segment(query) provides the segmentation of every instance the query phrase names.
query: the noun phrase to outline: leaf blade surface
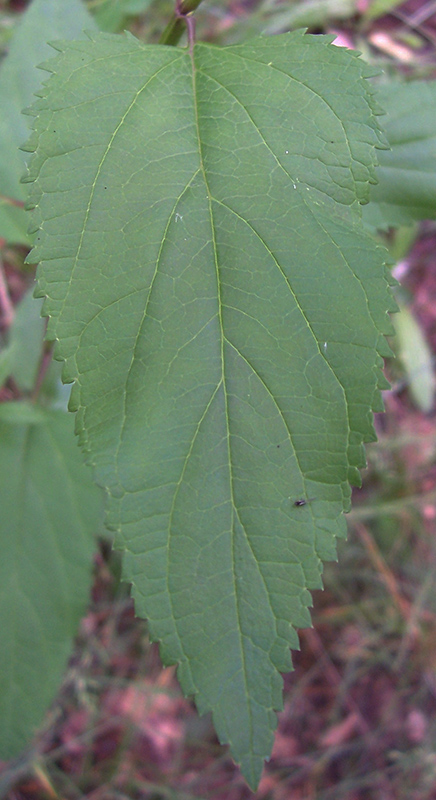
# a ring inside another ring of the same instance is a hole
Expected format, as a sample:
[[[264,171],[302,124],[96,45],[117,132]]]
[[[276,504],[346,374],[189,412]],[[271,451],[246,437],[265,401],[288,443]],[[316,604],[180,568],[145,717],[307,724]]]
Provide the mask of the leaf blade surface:
[[[94,485],[89,471],[83,466],[72,436],[72,421],[65,412],[46,411],[26,403],[3,403],[0,408],[0,466],[2,493],[2,512],[0,520],[0,538],[2,547],[0,605],[2,623],[0,635],[0,714],[2,721],[0,736],[0,752],[3,759],[17,756],[27,744],[57,691],[80,619],[88,603],[95,538],[102,526],[102,499],[100,490]]]
[[[378,88],[377,98],[387,115],[383,120],[390,149],[380,153],[377,171],[378,182],[371,190],[371,201],[364,210],[363,218],[371,227],[382,230],[403,225],[411,225],[415,220],[434,219],[436,215],[436,182],[434,166],[436,153],[436,81],[414,81],[406,82],[392,81]]]
[[[26,189],[20,182],[25,169],[26,155],[18,149],[27,139],[29,132],[27,121],[21,111],[34,101],[34,95],[40,87],[42,76],[35,68],[42,60],[50,56],[50,48],[46,42],[60,38],[73,38],[80,35],[84,29],[93,30],[96,26],[81,0],[33,0],[21,19],[13,36],[8,53],[1,66],[0,73],[0,103],[2,110],[0,121],[0,196],[0,236],[12,243],[31,244],[27,233],[28,221],[23,209],[10,204],[12,200],[24,202],[27,196]]]
[[[31,168],[35,227],[42,226],[32,258],[44,262],[39,271],[41,293],[48,295],[49,336],[58,339],[66,380],[75,381],[72,397],[81,444],[110,494],[109,522],[117,532],[117,545],[125,550],[125,576],[132,584],[138,613],[146,615],[165,662],[177,663],[184,692],[194,694],[200,711],[212,709],[220,741],[228,742],[252,787],[272,746],[276,709],[281,706],[281,672],[291,668],[289,645],[299,646],[295,627],[309,624],[310,589],[321,586],[321,559],[335,557],[334,537],[344,534],[343,511],[364,460],[362,442],[373,437],[370,408],[377,405],[389,303],[380,250],[361,228],[359,200],[364,201],[374,174],[374,147],[381,144],[361,61],[322,40],[297,33],[223,49],[197,44],[192,61],[186,50],[142,45],[132,38],[103,37],[61,48],[43,99],[35,106],[36,132],[28,147],[38,147]]]

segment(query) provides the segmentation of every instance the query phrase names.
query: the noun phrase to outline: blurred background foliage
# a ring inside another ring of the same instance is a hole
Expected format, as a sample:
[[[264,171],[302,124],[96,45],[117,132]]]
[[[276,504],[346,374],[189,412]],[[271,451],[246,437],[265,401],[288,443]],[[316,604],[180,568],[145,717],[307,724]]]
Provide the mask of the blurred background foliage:
[[[61,690],[33,744],[17,761],[0,763],[0,796],[13,800],[137,798],[141,800],[208,798],[227,800],[430,800],[436,799],[436,425],[434,404],[436,329],[436,1],[426,0],[204,0],[197,13],[197,37],[224,46],[261,33],[270,35],[305,26],[313,33],[333,33],[338,44],[358,49],[368,61],[384,70],[379,82],[388,106],[392,154],[381,154],[380,174],[390,178],[374,190],[374,201],[364,210],[366,222],[388,247],[394,276],[403,284],[395,293],[401,310],[395,320],[397,338],[391,343],[396,355],[385,367],[393,388],[384,393],[386,414],[377,416],[378,441],[367,448],[368,466],[349,517],[349,542],[339,544],[339,563],[325,566],[325,591],[315,592],[312,629],[301,632],[301,652],[294,654],[295,672],[285,677],[285,711],[280,715],[275,747],[258,792],[253,796],[216,738],[208,718],[199,719],[192,704],[180,695],[173,668],[161,669],[156,646],[149,643],[146,623],[135,618],[127,587],[120,583],[119,556],[100,538],[95,559],[92,595]],[[36,89],[42,73],[29,73],[29,59],[42,60],[24,41],[19,48],[15,36],[29,3],[24,0],[0,0],[0,181],[0,308],[1,314],[0,399],[6,403],[32,390],[37,372],[38,387],[52,407],[65,408],[68,390],[60,384],[58,368],[46,350],[41,371],[41,323],[30,302],[33,269],[23,263],[30,242],[22,210],[24,189],[10,184],[10,120],[17,146],[25,139],[26,121],[16,115],[21,96]],[[174,9],[173,0],[88,0],[86,7],[93,25],[109,32],[130,31],[145,41],[157,42]],[[55,18],[32,22],[34,37],[39,24],[43,41],[55,38]],[[70,35],[83,29],[81,19],[76,18]],[[13,155],[18,170],[26,156]],[[68,4],[58,3],[61,18]]]

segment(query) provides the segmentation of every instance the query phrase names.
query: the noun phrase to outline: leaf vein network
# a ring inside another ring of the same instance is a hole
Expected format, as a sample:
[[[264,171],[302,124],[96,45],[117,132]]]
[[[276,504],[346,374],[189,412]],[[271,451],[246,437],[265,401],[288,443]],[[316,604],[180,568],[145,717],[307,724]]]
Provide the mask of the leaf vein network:
[[[280,161],[275,153],[263,135],[261,130],[244,104],[237,96],[234,92],[233,92],[224,84],[204,70],[197,70],[218,85],[231,96],[244,111],[259,135],[262,142],[273,157],[280,169],[290,178],[294,185],[299,182],[298,178],[292,176]],[[317,191],[331,199],[331,195],[316,186],[311,186]],[[332,109],[335,118],[340,121],[343,129],[343,124]],[[354,185],[357,185],[351,170],[350,170]],[[348,139],[344,131],[347,144],[347,148],[349,151],[349,146]],[[322,99],[321,96],[314,92],[314,94]],[[306,202],[305,197],[302,196],[303,202]],[[352,158],[350,152],[350,160],[352,165]],[[292,76],[286,76],[292,79]],[[318,156],[316,160],[320,160]]]
[[[347,135],[343,121],[338,115],[334,109],[324,96],[317,91],[302,80],[293,75],[291,75],[278,67],[273,63],[267,64],[263,61],[258,60],[245,55],[240,55],[236,50],[236,48],[232,48],[231,52],[226,51],[227,55],[233,55],[244,60],[249,61],[253,63],[260,64],[270,69],[272,69],[284,75],[293,81],[307,89],[326,105],[339,123],[343,131],[349,154],[351,165],[354,160],[351,151],[349,138]],[[356,183],[353,176],[354,183]]]
[[[84,217],[82,229],[75,257],[74,257],[70,273],[69,284],[61,307],[58,313],[58,317],[61,317],[67,303],[72,283],[73,283],[75,271],[77,267],[82,249],[83,243],[98,180],[104,164],[111,150],[114,141],[118,133],[137,102],[139,97],[142,93],[156,77],[168,67],[173,65],[173,60],[160,68],[152,75],[140,89],[138,89],[134,97],[130,102],[120,121],[111,135],[105,151],[98,164],[93,182],[90,187],[90,194]]]
[[[241,221],[246,224],[264,247],[268,254],[272,259],[276,266],[295,302],[306,324],[312,335],[318,349],[319,354],[322,356],[333,376],[341,388],[345,401],[345,391],[343,386],[338,377],[333,370],[325,354],[322,349],[314,331],[311,323],[300,303],[296,294],[293,290],[289,279],[279,262],[259,232],[255,228],[252,223],[243,217],[236,211],[227,204],[215,198],[214,201],[232,213]]]
[[[127,386],[135,361],[137,349],[145,323],[147,319],[147,313],[152,293],[158,274],[159,267],[169,227],[174,217],[175,211],[182,197],[192,184],[200,170],[197,169],[183,188],[179,195],[175,200],[168,216],[157,256],[155,268],[148,291],[148,294],[140,324],[138,325],[138,329],[133,348],[131,360],[125,379],[125,387],[123,401],[123,416],[121,424],[118,445],[115,455],[115,460],[118,480],[119,480],[118,461],[126,425],[127,419]]]

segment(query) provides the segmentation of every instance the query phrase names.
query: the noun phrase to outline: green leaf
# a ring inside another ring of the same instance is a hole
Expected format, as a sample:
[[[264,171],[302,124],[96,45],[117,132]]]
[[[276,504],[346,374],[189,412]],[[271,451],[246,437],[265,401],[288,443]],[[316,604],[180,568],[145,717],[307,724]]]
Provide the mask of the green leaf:
[[[335,537],[346,533],[342,510],[349,508],[350,481],[357,482],[365,460],[362,441],[374,438],[370,406],[380,410],[381,354],[389,352],[382,334],[391,330],[385,309],[390,305],[381,249],[362,228],[359,200],[367,198],[380,138],[362,60],[331,44],[331,37],[308,37],[299,32],[225,48],[196,44],[192,60],[188,50],[142,44],[132,37],[98,36],[93,42],[58,45],[63,52],[46,67],[54,73],[34,109],[36,129],[28,147],[37,151],[30,167],[34,228],[40,228],[31,260],[40,261],[39,282],[58,356],[65,359],[64,380],[75,382],[71,400],[81,444],[109,496],[109,523],[116,532],[116,546],[125,550],[124,577],[132,582],[137,612],[147,617],[165,663],[179,662],[178,676],[185,692],[194,695],[201,713],[211,708],[220,740],[229,744],[251,786],[256,786],[277,725],[273,710],[281,707],[282,672],[292,668],[288,646],[299,647],[295,627],[309,625],[310,588],[321,587],[321,559],[335,559]]]
[[[366,21],[378,19],[378,18],[387,14],[397,7],[401,5],[401,0],[372,0],[367,6],[363,13],[363,17]]]
[[[364,211],[364,219],[371,227],[382,230],[387,228],[411,224],[416,220],[436,218],[436,81],[415,81],[408,83],[393,82],[377,89],[377,99],[388,114],[383,120],[385,130],[391,149],[380,152],[377,173],[378,184],[371,188],[371,201]]]
[[[11,375],[19,389],[24,392],[30,392],[34,386],[41,357],[45,330],[45,322],[41,317],[41,311],[42,303],[33,297],[34,287],[31,286],[15,309],[15,316],[8,333],[8,343],[0,352],[0,388]]]
[[[419,409],[425,413],[429,413],[433,407],[436,383],[433,365],[433,355],[420,326],[410,310],[407,306],[399,301],[399,309],[400,313],[396,314],[394,319],[396,336],[396,349],[405,369],[411,396]]]
[[[90,472],[82,463],[73,438],[71,417],[63,412],[50,412],[22,403],[8,403],[0,406],[0,479],[2,490],[2,512],[0,516],[0,537],[2,556],[0,563],[0,710],[0,758],[5,759],[16,756],[29,740],[56,692],[72,646],[72,640],[88,602],[94,537],[101,527],[102,498],[100,490],[93,484]]]
[[[292,4],[279,14],[273,6],[270,19],[264,29],[263,33],[273,35],[290,28],[296,28],[303,26],[314,28],[326,26],[330,20],[344,20],[348,19],[356,14],[357,6],[356,0],[306,0]],[[279,11],[284,8],[284,4],[278,4]]]
[[[11,362],[9,374],[13,377],[19,389],[24,392],[33,390],[41,357],[45,330],[45,322],[41,317],[41,303],[33,297],[34,287],[30,287],[16,308],[15,316],[10,329],[9,346]]]
[[[150,5],[152,0],[103,0],[98,6],[94,13],[95,19],[100,29],[109,32],[115,32],[122,29],[123,24],[125,23],[129,16],[136,15],[145,12]]]
[[[13,362],[13,354],[10,346],[5,346],[0,351],[0,389],[4,384],[8,378],[11,373]]]
[[[61,38],[74,38],[80,35],[84,29],[95,30],[95,23],[80,0],[33,0],[25,13],[12,39],[7,56],[2,63],[0,71],[0,106],[2,110],[0,117],[0,196],[17,201],[25,201],[27,196],[26,188],[19,183],[25,169],[26,155],[18,149],[29,136],[28,122],[22,115],[22,109],[30,104],[41,85],[42,75],[34,67],[50,55],[50,49],[46,41]],[[27,231],[28,220],[23,209],[8,204],[3,201],[0,206],[0,236],[12,243],[31,244]]]
[[[27,227],[28,221],[23,207],[18,206],[7,198],[0,197],[0,238],[11,244],[30,244],[30,239],[27,233]],[[0,242],[0,247],[4,243]]]

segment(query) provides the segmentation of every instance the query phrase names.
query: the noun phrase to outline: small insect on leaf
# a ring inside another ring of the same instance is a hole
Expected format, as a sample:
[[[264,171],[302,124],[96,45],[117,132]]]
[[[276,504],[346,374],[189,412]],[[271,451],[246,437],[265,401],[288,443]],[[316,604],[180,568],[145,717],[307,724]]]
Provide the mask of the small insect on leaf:
[[[297,507],[305,506],[307,504],[316,499],[314,498],[310,498],[308,499],[299,499],[294,502],[294,506]]]

